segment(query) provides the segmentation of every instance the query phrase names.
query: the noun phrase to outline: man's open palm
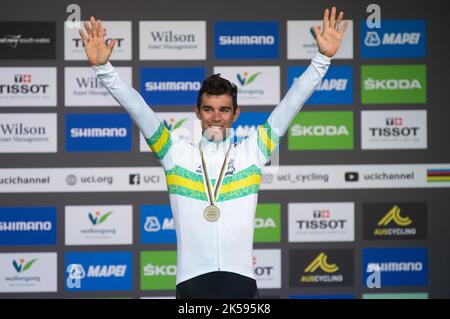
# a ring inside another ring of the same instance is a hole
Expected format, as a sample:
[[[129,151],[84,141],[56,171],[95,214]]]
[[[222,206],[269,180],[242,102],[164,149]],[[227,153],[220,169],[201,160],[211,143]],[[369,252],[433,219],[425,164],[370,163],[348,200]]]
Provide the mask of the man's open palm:
[[[81,28],[79,31],[81,37],[84,44],[85,50],[89,63],[94,66],[102,65],[107,63],[111,55],[113,49],[116,43],[115,39],[110,42],[107,46],[105,40],[106,31],[103,26],[100,20],[96,21],[94,17],[90,18],[91,26],[89,26],[89,23],[85,21],[84,24],[86,30],[87,36],[84,33]]]
[[[350,23],[347,19],[343,25],[340,29],[340,24],[344,14],[341,10],[338,17],[336,21],[336,8],[332,7],[331,13],[329,16],[329,11],[327,8],[324,12],[323,23],[322,31],[318,25],[313,27],[316,37],[316,41],[320,52],[328,57],[333,57],[337,52],[341,44],[345,31]]]

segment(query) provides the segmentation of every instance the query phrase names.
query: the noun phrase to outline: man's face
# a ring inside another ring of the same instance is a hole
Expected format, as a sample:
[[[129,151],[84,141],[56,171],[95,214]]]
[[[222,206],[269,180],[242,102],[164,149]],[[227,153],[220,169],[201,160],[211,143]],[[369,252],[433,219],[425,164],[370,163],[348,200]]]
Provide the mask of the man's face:
[[[202,102],[200,108],[200,112],[196,106],[195,111],[198,119],[202,121],[202,130],[205,137],[212,141],[222,141],[227,135],[227,129],[231,128],[233,123],[238,117],[240,113],[239,106],[234,114],[233,109],[232,97],[229,95],[214,95],[204,94],[202,97]]]

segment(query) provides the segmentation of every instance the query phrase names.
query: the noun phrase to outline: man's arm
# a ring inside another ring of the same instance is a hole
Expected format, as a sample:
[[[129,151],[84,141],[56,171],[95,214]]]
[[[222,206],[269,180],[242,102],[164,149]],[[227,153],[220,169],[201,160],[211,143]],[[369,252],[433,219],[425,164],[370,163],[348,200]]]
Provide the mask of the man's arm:
[[[264,166],[270,159],[272,153],[278,145],[281,136],[285,134],[290,124],[296,115],[301,109],[316,87],[321,81],[328,69],[332,58],[336,53],[341,43],[345,31],[350,21],[345,21],[341,29],[340,24],[343,17],[343,12],[340,12],[337,20],[335,19],[336,9],[334,6],[331,11],[331,15],[329,18],[329,9],[324,10],[323,27],[323,33],[320,32],[320,27],[316,26],[313,28],[319,51],[303,74],[294,82],[280,103],[273,111],[266,122],[259,129],[256,135],[256,139],[259,151],[258,162],[260,166]]]
[[[91,16],[91,26],[86,21],[84,24],[87,33],[87,37],[80,28],[79,32],[84,44],[87,57],[90,64],[93,68],[105,87],[118,102],[122,106],[126,109],[141,131],[150,147],[159,159],[163,160],[171,144],[171,137],[164,125],[160,121],[156,115],[146,103],[140,94],[129,84],[122,79],[109,61],[116,40],[111,41],[110,45],[106,45],[105,40],[106,31],[103,26],[100,20],[97,21]]]
[[[337,21],[335,18],[337,8],[333,7],[329,18],[329,9],[324,10],[323,27],[323,32],[320,32],[320,27],[316,26],[313,28],[317,44],[320,52],[313,58],[310,65],[298,79],[294,82],[289,90],[278,106],[274,110],[267,121],[269,126],[273,129],[278,136],[283,136],[292,120],[301,109],[307,100],[312,94],[326,73],[333,57],[340,46],[345,31],[350,21],[346,20],[344,24],[340,29],[340,24],[343,17],[343,12],[340,12]]]

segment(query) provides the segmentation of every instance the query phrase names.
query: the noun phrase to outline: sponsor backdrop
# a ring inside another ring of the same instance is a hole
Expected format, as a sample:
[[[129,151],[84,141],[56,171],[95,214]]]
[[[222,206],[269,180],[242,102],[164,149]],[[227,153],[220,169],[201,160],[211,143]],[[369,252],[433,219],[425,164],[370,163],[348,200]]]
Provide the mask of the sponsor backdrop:
[[[299,299],[400,298],[450,298],[449,214],[450,160],[448,145],[450,111],[447,94],[449,45],[445,35],[444,1],[380,1],[381,25],[366,24],[368,1],[340,1],[336,3],[351,21],[344,42],[327,74],[288,129],[270,166],[264,168],[255,223],[253,265],[262,297]],[[0,3],[0,221],[0,297],[75,298],[79,297],[174,298],[176,267],[176,233],[162,169],[128,115],[107,92],[87,63],[80,35],[66,20],[69,1],[5,1]],[[215,71],[237,84],[242,115],[233,128],[238,142],[262,124],[317,51],[310,27],[319,22],[327,2],[277,1],[167,1],[154,7],[151,1],[114,2],[78,0],[83,20],[93,15],[102,20],[108,31],[106,40],[118,39],[111,61],[125,81],[131,83],[174,135],[196,143],[200,140],[200,124],[192,112],[202,80]]]

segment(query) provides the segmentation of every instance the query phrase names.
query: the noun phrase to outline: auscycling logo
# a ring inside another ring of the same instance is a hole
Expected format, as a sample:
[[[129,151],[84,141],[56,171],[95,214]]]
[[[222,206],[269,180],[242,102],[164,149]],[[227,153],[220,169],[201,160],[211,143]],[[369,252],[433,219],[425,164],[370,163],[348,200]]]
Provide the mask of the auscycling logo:
[[[249,72],[245,72],[241,74],[239,72],[236,76],[240,84],[243,86],[251,84],[261,73],[262,72],[258,72],[251,74],[247,73]]]
[[[409,202],[407,203],[369,203],[363,205],[364,216],[363,221],[364,239],[367,240],[397,239],[401,240],[410,239],[426,239],[427,233],[427,207],[426,203],[416,202]]]
[[[26,260],[22,258],[18,260],[20,261],[13,260],[12,264],[14,268],[17,273],[22,273],[26,271],[32,267],[33,265],[38,259],[33,259],[29,261],[26,261]]]

